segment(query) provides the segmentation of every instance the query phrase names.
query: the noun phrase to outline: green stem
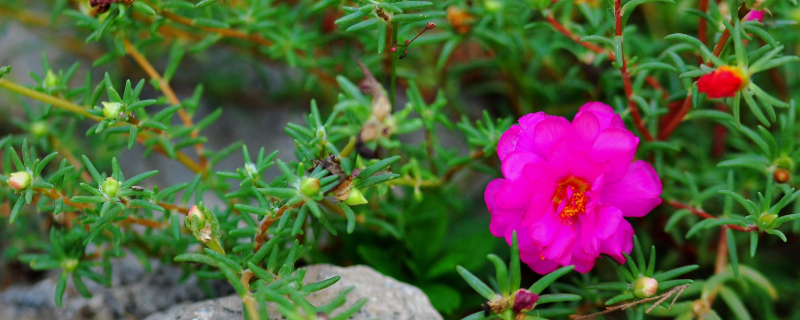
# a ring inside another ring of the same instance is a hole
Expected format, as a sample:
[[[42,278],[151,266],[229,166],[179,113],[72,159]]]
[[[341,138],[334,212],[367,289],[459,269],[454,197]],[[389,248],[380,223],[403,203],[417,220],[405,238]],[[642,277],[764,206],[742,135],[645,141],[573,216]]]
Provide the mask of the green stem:
[[[82,107],[65,100],[42,93],[17,84],[8,80],[0,79],[0,87],[4,88],[11,91],[58,107],[84,116],[94,121],[99,122],[104,118],[88,113],[86,109]]]
[[[398,49],[394,51],[390,50],[391,62],[390,91],[390,102],[394,108],[395,103],[396,81],[396,70],[397,56],[399,49],[397,46],[398,41],[397,40],[399,24],[400,23],[394,22],[392,24],[392,47]]]

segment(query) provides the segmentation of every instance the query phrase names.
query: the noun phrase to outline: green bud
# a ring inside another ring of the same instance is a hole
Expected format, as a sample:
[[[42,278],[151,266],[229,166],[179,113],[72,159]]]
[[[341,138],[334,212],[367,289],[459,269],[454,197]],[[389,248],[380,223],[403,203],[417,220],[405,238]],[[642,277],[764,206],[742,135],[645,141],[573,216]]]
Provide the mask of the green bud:
[[[501,10],[503,5],[501,1],[495,0],[484,0],[484,5],[485,9],[489,12],[496,12],[500,10]]]
[[[758,222],[759,228],[764,229],[771,229],[775,226],[775,221],[778,217],[778,215],[776,214],[768,213],[764,213],[759,217]]]
[[[62,260],[61,265],[62,269],[70,273],[74,271],[79,263],[80,262],[76,259],[69,258]]]
[[[306,196],[310,197],[315,195],[319,192],[320,188],[320,181],[315,178],[307,177],[302,180],[300,184],[300,191]]]
[[[44,87],[46,88],[50,88],[56,86],[58,83],[58,77],[51,71],[53,70],[48,70],[45,77],[44,82]]]
[[[256,165],[252,163],[246,163],[244,167],[246,174],[251,177],[255,177],[258,175],[258,171]]]
[[[190,210],[188,214],[185,219],[185,223],[187,227],[192,230],[200,230],[204,228],[206,223],[204,215],[199,208],[195,204]]]
[[[45,135],[47,133],[48,127],[46,123],[41,121],[36,121],[38,122],[33,122],[30,126],[30,132],[36,137],[41,137]]]
[[[6,182],[10,187],[16,191],[20,191],[27,188],[30,184],[32,179],[30,174],[25,171],[20,171],[18,172],[12,173]]]
[[[110,119],[115,119],[119,118],[123,108],[122,104],[118,102],[102,102],[103,106],[104,106],[103,111],[105,118]]]
[[[101,189],[103,193],[110,197],[114,197],[117,196],[119,189],[121,185],[120,182],[111,177],[108,177],[102,184]]]
[[[657,292],[658,288],[658,281],[652,278],[643,276],[637,279],[634,283],[634,296],[641,299],[652,297]]]
[[[201,204],[192,207],[184,221],[186,227],[191,231],[195,238],[209,248],[225,256],[225,252],[220,243],[220,227],[215,214],[206,208]]]
[[[345,203],[352,206],[357,205],[368,203],[368,202],[363,195],[360,190],[354,187],[350,189],[350,191],[349,196],[346,198]]]

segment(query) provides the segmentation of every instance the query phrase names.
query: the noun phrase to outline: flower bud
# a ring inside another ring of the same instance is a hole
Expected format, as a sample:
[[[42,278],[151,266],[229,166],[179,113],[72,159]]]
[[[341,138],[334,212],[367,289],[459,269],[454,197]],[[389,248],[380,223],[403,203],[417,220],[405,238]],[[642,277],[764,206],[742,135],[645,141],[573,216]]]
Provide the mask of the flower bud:
[[[246,174],[252,177],[256,177],[258,175],[258,171],[256,165],[252,163],[248,163],[244,166]]]
[[[519,314],[526,311],[532,310],[539,299],[538,295],[534,293],[524,289],[519,289],[515,294],[513,305],[513,310],[515,314]]]
[[[484,0],[484,8],[489,12],[496,12],[502,9],[503,5],[504,4],[500,1],[496,0]]]
[[[746,21],[750,21],[755,20],[759,22],[763,22],[764,20],[764,10],[752,10],[745,15],[744,20]]]
[[[38,122],[33,122],[30,126],[30,133],[36,137],[41,137],[45,135],[47,133],[48,127],[46,123],[42,121],[36,121]]]
[[[634,296],[641,299],[652,297],[657,292],[658,288],[658,281],[652,278],[643,276],[637,279],[634,283]]]
[[[117,196],[120,186],[120,182],[111,177],[108,177],[102,184],[101,189],[103,193],[110,197],[114,197]]]
[[[120,114],[122,111],[122,104],[118,102],[102,102],[103,106],[104,106],[103,111],[105,118],[110,119],[115,119],[119,118]]]
[[[73,272],[76,268],[79,263],[80,262],[76,259],[67,258],[67,259],[62,260],[61,265],[62,269],[68,272]]]
[[[31,176],[28,172],[24,171],[20,171],[18,172],[12,173],[6,182],[11,188],[17,191],[21,191],[29,186],[31,182]]]
[[[45,77],[44,82],[44,87],[46,88],[50,88],[56,86],[58,83],[58,77],[51,71],[53,70],[48,70]]]
[[[346,198],[345,203],[349,205],[358,205],[368,203],[368,202],[363,195],[360,190],[354,187],[350,189],[350,191],[349,196]]]
[[[190,209],[185,221],[186,226],[191,229],[195,229],[199,230],[205,228],[205,219],[204,215],[196,205]]]
[[[758,224],[761,229],[769,229],[773,228],[775,224],[775,220],[779,217],[777,214],[768,213],[764,213],[759,217],[758,222]]]
[[[775,170],[773,174],[774,180],[779,183],[785,183],[789,181],[791,177],[791,175],[789,171],[785,169],[781,168]]]
[[[307,177],[302,180],[300,184],[300,190],[304,195],[309,197],[313,196],[319,192],[320,188],[320,181],[315,178]]]
[[[721,66],[711,73],[701,76],[697,83],[698,91],[707,94],[708,98],[714,99],[726,97],[733,97],[749,83],[749,77],[743,74],[742,70],[738,67],[726,66]]]

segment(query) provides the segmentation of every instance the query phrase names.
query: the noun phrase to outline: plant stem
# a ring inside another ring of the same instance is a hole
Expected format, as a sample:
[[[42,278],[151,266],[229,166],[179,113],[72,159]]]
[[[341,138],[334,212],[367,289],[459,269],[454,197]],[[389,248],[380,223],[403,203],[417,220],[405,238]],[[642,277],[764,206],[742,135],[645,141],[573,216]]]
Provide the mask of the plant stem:
[[[25,96],[53,105],[59,108],[75,113],[79,114],[94,121],[99,122],[103,121],[104,118],[91,114],[84,108],[62,99],[43,93],[39,92],[17,84],[5,79],[0,79],[0,87]]]
[[[635,101],[632,100],[633,94],[629,71],[627,65],[627,60],[624,55],[623,42],[625,41],[620,40],[620,50],[622,57],[622,66],[620,67],[620,71],[623,82],[624,89],[628,104],[634,124],[640,133],[644,137],[646,141],[653,141],[654,139],[645,126],[639,113],[638,107]],[[615,0],[615,7],[614,15],[615,19],[615,35],[621,39],[622,39],[623,35],[621,0]]]
[[[713,219],[715,220],[719,218],[708,213],[702,209],[696,208],[690,205],[673,200],[666,200],[665,203],[675,208],[680,209],[685,209],[689,211],[693,214],[703,219]],[[725,224],[727,225],[723,225],[723,228],[729,228],[733,230],[746,232],[756,231],[760,229],[755,225],[746,227],[742,227],[737,225]]]
[[[682,107],[673,114],[667,114],[666,116],[668,120],[668,125],[663,128],[662,129],[658,136],[660,140],[666,140],[671,134],[684,119],[685,116],[692,107],[692,97],[690,92],[685,99]],[[714,48],[713,55],[719,57],[730,37],[730,32],[726,29],[721,36]],[[713,66],[713,62],[709,60],[706,64],[708,66]],[[751,10],[745,10],[745,15]],[[736,20],[731,20],[732,25]],[[739,19],[735,17],[731,19]]]
[[[104,118],[91,114],[84,108],[66,100],[39,92],[17,84],[6,79],[0,79],[0,88],[4,88],[10,91],[50,104],[57,107],[80,115],[97,122],[102,122]],[[176,160],[180,162],[195,173],[205,172],[205,169],[192,159],[180,151],[175,151]],[[146,140],[151,138],[150,133],[141,131],[137,137],[136,141],[142,143]],[[156,146],[152,149],[163,155],[167,155],[166,150],[159,146]]]
[[[144,56],[127,39],[122,38],[123,43],[126,51],[141,67],[148,75],[151,79],[156,81],[159,85],[159,87],[171,104],[176,105],[180,104],[181,102],[168,82],[161,76]],[[194,126],[190,115],[186,111],[184,106],[176,110],[183,123],[186,127],[190,127]],[[203,143],[195,143],[195,149],[202,167],[207,167],[207,161],[203,151]],[[191,138],[197,138],[199,134],[198,130],[193,130],[190,134]]]
[[[398,50],[390,50],[391,62],[390,87],[390,101],[394,109],[395,103],[396,81],[396,73],[397,55],[399,48],[397,48],[397,40],[398,33],[399,23],[395,22],[392,22],[392,37],[391,39],[392,47]]]

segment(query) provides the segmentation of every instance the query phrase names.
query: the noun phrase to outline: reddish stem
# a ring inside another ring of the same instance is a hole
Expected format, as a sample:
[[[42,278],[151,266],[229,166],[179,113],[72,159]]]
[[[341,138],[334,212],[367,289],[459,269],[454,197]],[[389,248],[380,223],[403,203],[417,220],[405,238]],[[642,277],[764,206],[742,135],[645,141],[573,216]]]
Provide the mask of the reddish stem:
[[[647,130],[643,122],[639,113],[638,107],[632,99],[633,91],[629,72],[627,66],[627,60],[622,53],[622,65],[620,70],[626,96],[633,120],[634,120],[634,124],[640,133],[644,137],[646,141],[653,141],[654,139],[652,135]],[[615,36],[622,38],[623,34],[621,4],[621,0],[615,0]],[[624,52],[622,41],[621,42],[620,52]]]
[[[686,204],[673,200],[669,200],[665,203],[677,209],[685,209],[689,211],[693,214],[701,218],[706,219],[713,219],[715,220],[719,218],[708,213],[701,209],[693,207],[693,206]],[[748,232],[760,230],[757,226],[753,226],[743,227],[736,225],[727,224],[723,226],[737,231]]]

